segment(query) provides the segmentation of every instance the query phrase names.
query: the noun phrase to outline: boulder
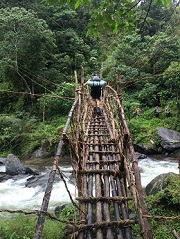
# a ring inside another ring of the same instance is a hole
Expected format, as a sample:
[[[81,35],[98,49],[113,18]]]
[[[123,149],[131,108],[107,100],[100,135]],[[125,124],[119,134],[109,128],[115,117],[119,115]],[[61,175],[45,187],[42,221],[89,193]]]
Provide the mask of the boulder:
[[[0,182],[3,182],[8,180],[11,179],[11,176],[3,173],[0,173]]]
[[[54,155],[53,154],[52,152],[48,152],[42,147],[40,147],[40,148],[33,152],[30,158],[33,159],[41,159],[48,158]]]
[[[170,157],[176,158],[180,158],[180,149],[178,149],[174,151],[170,154]]]
[[[6,158],[7,157],[4,157],[0,156],[0,164],[5,164]]]
[[[138,153],[140,152],[135,152],[136,159],[138,160],[147,158],[148,157],[144,154]]]
[[[72,205],[70,204],[64,204],[60,206],[56,206],[54,211],[57,218],[59,218],[60,215],[63,209],[67,207],[68,205]]]
[[[135,144],[134,147],[135,151],[137,151],[142,154],[149,155],[160,153],[160,152],[156,147],[155,145],[151,144],[144,144],[138,143],[140,144]]]
[[[24,166],[20,161],[18,157],[12,154],[9,154],[7,157],[6,162],[5,160],[6,173],[13,176],[13,175],[24,174],[26,173],[26,170]]]
[[[42,190],[43,188],[43,191],[46,187],[49,177],[49,173],[45,173],[45,174],[38,175],[34,175],[28,178],[25,185],[27,187],[31,187],[35,188],[36,186],[40,186]],[[59,176],[60,175],[55,175],[55,179],[54,182],[57,182],[61,180]]]
[[[0,172],[4,174],[12,176],[17,175],[26,175],[24,174],[34,175],[38,174],[38,173],[34,171],[30,168],[23,165],[18,157],[12,154],[10,154],[6,157],[8,158],[0,157]],[[7,177],[3,176],[2,179]],[[2,170],[3,168],[3,172]]]
[[[158,192],[163,190],[167,185],[165,181],[166,181],[166,178],[173,174],[175,174],[171,172],[169,173],[161,174],[156,177],[146,186],[145,191],[147,196],[150,195],[158,193]]]
[[[160,137],[160,144],[165,151],[173,152],[174,151],[178,149],[180,149],[180,133],[176,131],[172,130],[170,130],[163,128],[159,128],[158,127],[157,132]]]

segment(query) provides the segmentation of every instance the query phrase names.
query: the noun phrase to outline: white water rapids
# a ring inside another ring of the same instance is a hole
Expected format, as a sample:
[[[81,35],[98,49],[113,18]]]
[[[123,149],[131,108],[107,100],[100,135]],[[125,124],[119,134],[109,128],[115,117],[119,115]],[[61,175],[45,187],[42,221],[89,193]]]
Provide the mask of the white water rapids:
[[[28,177],[15,181],[11,179],[0,183],[0,209],[7,209],[14,210],[21,209],[32,210],[41,208],[42,201],[44,194],[44,190],[42,190],[41,186],[31,187],[29,188],[25,186],[26,180],[27,182]],[[178,165],[178,161],[174,159],[167,158],[163,158],[159,159],[154,156],[150,158],[148,157],[144,159],[137,161],[141,171],[141,178],[142,186],[144,187],[153,179],[160,174],[165,173],[171,172],[179,174]],[[52,209],[61,204],[67,203],[71,201],[65,187],[64,183],[61,181],[54,184],[49,205],[49,209]],[[71,193],[72,197],[74,197],[76,192],[75,191],[75,186],[71,183],[67,181],[68,188]],[[61,167],[61,169],[68,178],[69,178],[71,167]]]

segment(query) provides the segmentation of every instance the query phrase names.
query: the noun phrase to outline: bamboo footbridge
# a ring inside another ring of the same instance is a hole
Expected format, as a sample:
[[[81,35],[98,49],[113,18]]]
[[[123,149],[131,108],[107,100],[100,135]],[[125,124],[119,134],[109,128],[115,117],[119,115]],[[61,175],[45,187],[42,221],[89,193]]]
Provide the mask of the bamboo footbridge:
[[[66,143],[73,153],[72,165],[74,176],[76,180],[77,196],[73,199],[70,197],[76,209],[76,219],[73,224],[71,232],[66,238],[89,239],[135,239],[133,228],[138,226],[142,239],[149,239],[153,238],[147,215],[148,215],[142,188],[141,183],[140,173],[136,159],[131,137],[126,122],[121,102],[120,82],[117,76],[117,89],[115,90],[106,84],[101,101],[101,115],[94,114],[90,96],[87,88],[82,81],[81,87],[76,89],[76,98],[69,113],[68,118],[58,145],[57,151],[46,189],[38,219],[34,239],[39,239],[41,236],[45,219],[52,188],[56,173],[61,164],[61,153],[63,145]]]

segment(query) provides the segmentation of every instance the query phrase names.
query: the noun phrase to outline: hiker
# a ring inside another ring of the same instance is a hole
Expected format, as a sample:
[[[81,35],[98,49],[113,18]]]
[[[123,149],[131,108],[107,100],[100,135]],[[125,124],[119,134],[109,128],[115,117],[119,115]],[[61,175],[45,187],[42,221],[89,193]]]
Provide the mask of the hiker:
[[[159,109],[157,105],[154,109],[154,113],[155,117],[159,117]]]
[[[101,115],[100,103],[100,99],[102,91],[102,88],[105,86],[106,82],[102,80],[99,76],[100,75],[94,74],[93,74],[90,79],[89,79],[87,83],[90,88],[90,94],[92,98],[92,103],[94,107],[93,112],[95,114]]]
[[[140,114],[140,108],[138,107],[134,109],[134,114],[135,116],[139,116]]]
[[[171,115],[171,111],[169,106],[168,105],[165,109],[166,117],[170,117]]]

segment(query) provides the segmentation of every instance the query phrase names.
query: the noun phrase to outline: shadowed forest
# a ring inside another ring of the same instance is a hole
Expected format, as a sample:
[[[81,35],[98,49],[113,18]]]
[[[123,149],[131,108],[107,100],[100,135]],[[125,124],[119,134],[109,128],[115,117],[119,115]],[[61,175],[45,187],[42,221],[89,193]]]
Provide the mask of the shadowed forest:
[[[0,153],[6,155],[11,152],[24,158],[39,147],[43,147],[54,152],[64,123],[75,96],[75,88],[74,71],[76,70],[80,81],[81,70],[83,66],[86,82],[93,72],[99,73],[101,67],[103,79],[116,89],[116,75],[120,73],[122,85],[123,104],[129,128],[135,143],[148,142],[153,139],[156,143],[156,127],[163,127],[179,131],[179,89],[180,65],[179,61],[180,51],[179,45],[180,23],[180,10],[177,2],[169,5],[156,4],[148,1],[138,4],[133,9],[133,16],[127,14],[123,23],[119,23],[119,29],[112,31],[110,18],[104,19],[104,25],[100,18],[93,16],[97,23],[92,23],[91,6],[81,5],[75,10],[69,6],[58,3],[50,5],[45,1],[30,0],[30,1],[2,0],[0,4],[0,29],[1,33],[0,42],[0,115],[1,132],[0,139]],[[160,110],[159,118],[154,117],[154,106],[159,106]],[[171,118],[166,118],[165,109],[168,105],[171,110]],[[140,117],[135,117],[133,111],[136,107],[140,107]]]

